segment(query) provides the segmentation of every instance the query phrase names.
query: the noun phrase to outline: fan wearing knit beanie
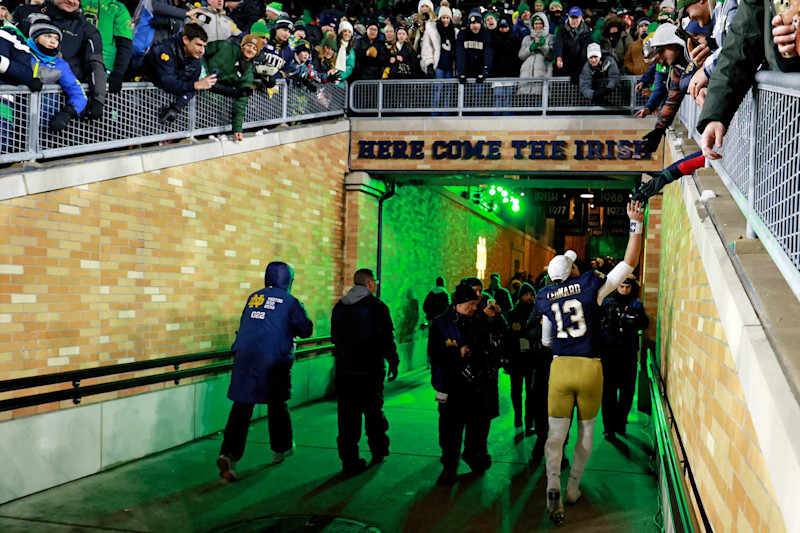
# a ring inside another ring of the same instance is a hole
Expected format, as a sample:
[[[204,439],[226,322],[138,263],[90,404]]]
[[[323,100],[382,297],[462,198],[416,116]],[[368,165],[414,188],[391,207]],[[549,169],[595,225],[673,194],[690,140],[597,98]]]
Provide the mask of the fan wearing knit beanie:
[[[67,96],[67,104],[60,110],[50,117],[49,128],[55,133],[59,132],[66,128],[70,121],[78,117],[87,105],[87,98],[79,82],[73,73],[68,63],[59,57],[59,50],[62,38],[62,31],[44,14],[36,15],[30,27],[27,44],[31,52],[30,60],[33,72],[44,84],[57,82],[62,88]],[[47,116],[42,119],[47,120]]]
[[[513,29],[513,35],[520,41],[530,34],[532,29],[531,20],[532,13],[528,4],[524,2],[519,4],[517,11],[518,17]]]

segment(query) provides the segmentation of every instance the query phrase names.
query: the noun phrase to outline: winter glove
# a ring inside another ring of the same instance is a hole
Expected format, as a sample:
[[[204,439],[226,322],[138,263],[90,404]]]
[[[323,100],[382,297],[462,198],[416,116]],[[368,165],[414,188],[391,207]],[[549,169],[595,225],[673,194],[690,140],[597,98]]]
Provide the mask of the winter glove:
[[[647,153],[651,153],[657,150],[662,138],[665,134],[665,128],[655,128],[650,132],[643,137],[643,141],[645,141],[644,149]]]
[[[65,129],[72,119],[77,118],[78,114],[74,107],[70,104],[67,104],[58,112],[54,114],[50,120],[49,127],[55,134]]]
[[[108,83],[108,93],[113,94],[119,93],[121,91],[123,82],[123,75],[112,72],[107,81]]]
[[[247,97],[251,96],[254,90],[250,87],[243,87],[241,88],[237,88],[236,90],[236,94],[235,98],[238,98],[246,96]]]
[[[179,111],[174,105],[170,105],[165,107],[160,110],[159,115],[159,124],[164,125],[173,123],[177,118]]]
[[[398,366],[396,365],[391,365],[389,366],[388,375],[388,381],[391,382],[397,379],[398,375]]]
[[[427,68],[426,77],[429,79],[434,79],[435,77],[435,70],[433,66],[431,65]]]
[[[83,116],[88,119],[93,120],[102,118],[103,114],[103,104],[93,98],[90,98],[83,112]]]
[[[483,83],[485,78],[484,75],[480,74],[482,75],[477,76],[476,81],[475,83],[479,84]]]
[[[462,76],[464,75],[460,76],[459,77],[459,83],[463,85],[467,83],[467,81],[466,76]]]
[[[336,72],[328,75],[324,80],[325,83],[335,83],[341,80],[341,73],[342,72],[338,71]]]
[[[540,36],[539,41],[539,46],[545,46],[546,42],[546,41],[544,36]]]
[[[602,104],[608,92],[606,88],[601,88],[594,91],[591,101],[593,104],[598,105]]]
[[[645,173],[651,176],[651,180],[641,185],[634,194],[632,199],[646,202],[649,198],[657,194],[668,184],[675,180],[673,176],[666,170],[656,173]]]
[[[533,52],[538,49],[540,45],[538,41],[532,41],[529,47],[529,49],[532,53]]]
[[[43,83],[41,79],[35,77],[31,79],[31,80],[27,85],[30,90],[34,92],[38,92],[42,90],[43,86]]]
[[[378,54],[377,50],[374,46],[370,46],[367,50],[366,52],[366,56],[372,58],[376,58]]]

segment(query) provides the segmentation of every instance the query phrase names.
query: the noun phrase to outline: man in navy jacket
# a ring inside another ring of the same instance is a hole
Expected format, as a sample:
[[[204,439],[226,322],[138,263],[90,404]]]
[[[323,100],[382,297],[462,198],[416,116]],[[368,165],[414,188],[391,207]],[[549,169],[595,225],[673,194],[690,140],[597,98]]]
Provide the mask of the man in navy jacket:
[[[294,337],[307,338],[312,335],[313,325],[300,301],[290,294],[294,273],[290,266],[282,262],[270,262],[265,273],[265,288],[251,294],[244,308],[235,341],[231,349],[234,353],[234,364],[228,396],[234,402],[225,431],[220,455],[217,461],[221,477],[230,481],[236,481],[235,464],[243,455],[250,421],[255,404],[268,404],[268,425],[274,464],[280,463],[293,452],[292,428],[288,408],[286,403],[291,394],[291,370],[294,360]]]

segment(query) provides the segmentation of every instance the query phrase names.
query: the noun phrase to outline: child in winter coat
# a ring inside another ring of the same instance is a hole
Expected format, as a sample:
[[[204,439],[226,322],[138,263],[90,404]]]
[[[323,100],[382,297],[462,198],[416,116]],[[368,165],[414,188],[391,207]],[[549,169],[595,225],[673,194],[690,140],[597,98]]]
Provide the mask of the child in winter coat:
[[[47,16],[43,15],[34,20],[29,30],[30,36],[27,40],[27,44],[31,52],[31,61],[34,77],[39,78],[44,84],[59,83],[67,97],[67,104],[50,118],[49,126],[52,132],[59,132],[66,128],[70,121],[75,118],[83,111],[87,104],[87,98],[82,87],[70,68],[67,62],[60,58],[59,49],[62,36],[61,30],[55,26]]]
[[[294,51],[294,58],[296,66],[289,76],[304,86],[312,92],[316,92],[318,88],[316,84],[336,83],[341,78],[341,74],[337,70],[332,74],[317,71],[312,60],[312,48],[308,41],[302,39],[297,41]]]

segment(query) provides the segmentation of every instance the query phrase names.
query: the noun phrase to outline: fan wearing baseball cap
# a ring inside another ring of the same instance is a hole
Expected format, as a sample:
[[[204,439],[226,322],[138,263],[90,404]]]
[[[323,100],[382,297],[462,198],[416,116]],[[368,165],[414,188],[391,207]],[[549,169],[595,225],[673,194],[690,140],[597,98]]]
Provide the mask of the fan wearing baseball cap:
[[[553,49],[556,69],[555,76],[569,76],[572,82],[577,85],[582,68],[586,60],[588,47],[593,41],[591,31],[583,20],[582,10],[576,6],[569,8],[567,21],[555,34]]]
[[[603,385],[602,365],[593,340],[595,329],[599,327],[599,307],[607,296],[632,273],[638,262],[641,249],[644,214],[643,204],[631,201],[626,208],[630,222],[630,235],[624,259],[604,278],[593,270],[576,276],[572,267],[577,256],[572,250],[555,257],[548,264],[548,275],[555,284],[541,290],[536,297],[536,309],[544,315],[542,326],[542,344],[552,347],[554,358],[551,366],[548,399],[549,434],[545,446],[547,485],[546,493],[548,514],[554,523],[559,524],[564,521],[560,474],[564,443],[569,429],[573,410],[577,406],[578,436],[566,491],[566,503],[576,503],[582,494],[578,486],[592,450],[594,424],[601,404]]]

